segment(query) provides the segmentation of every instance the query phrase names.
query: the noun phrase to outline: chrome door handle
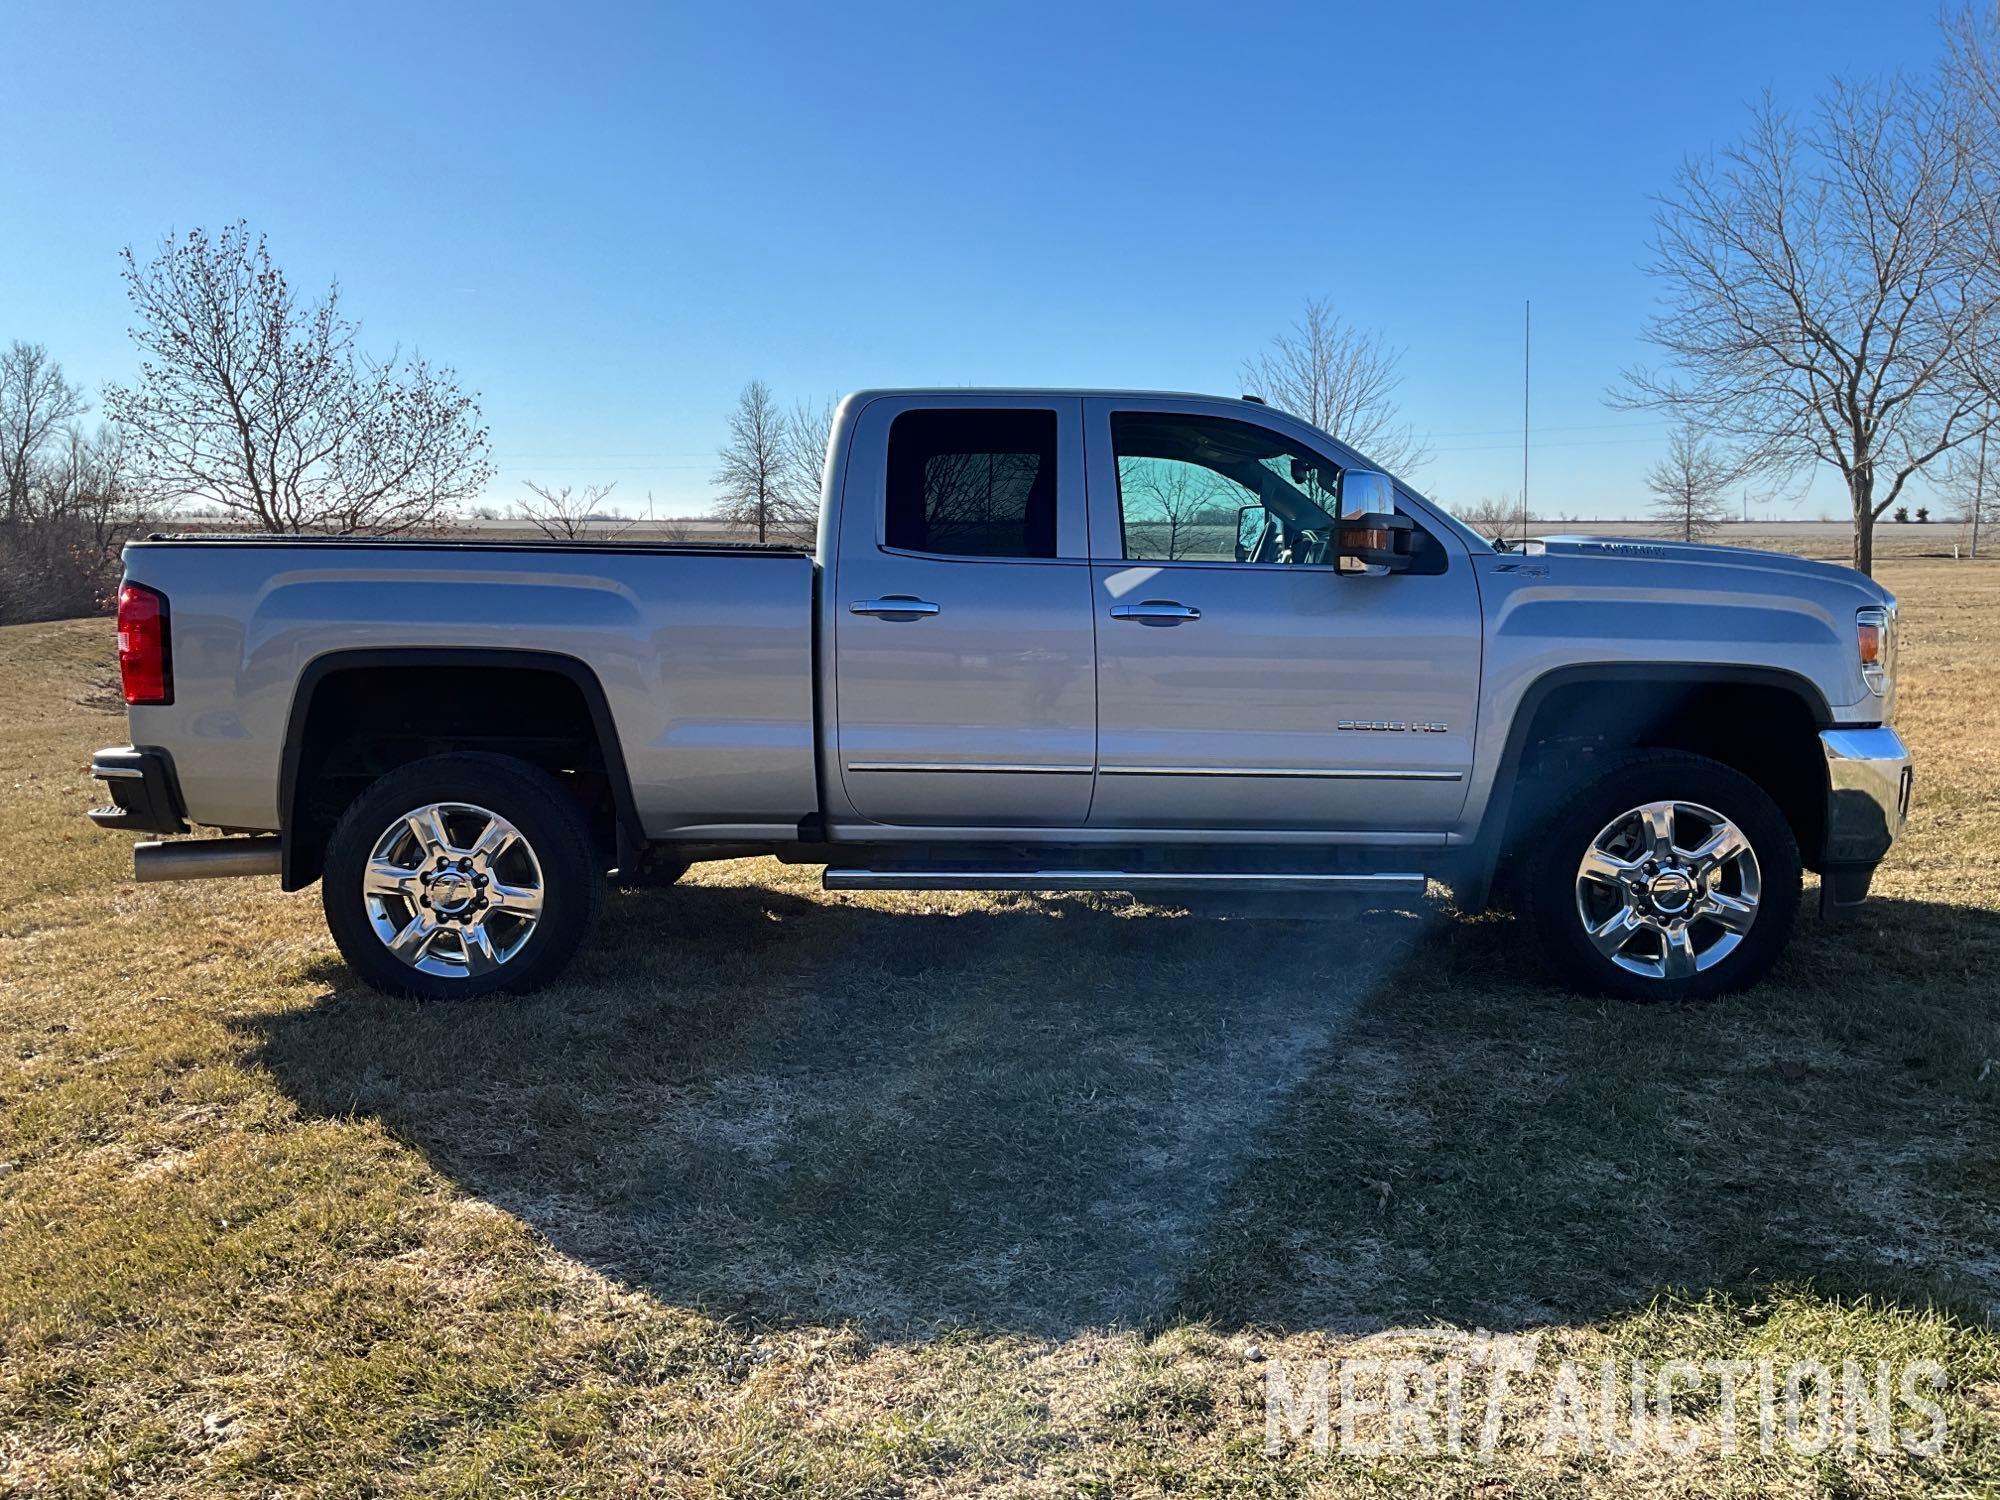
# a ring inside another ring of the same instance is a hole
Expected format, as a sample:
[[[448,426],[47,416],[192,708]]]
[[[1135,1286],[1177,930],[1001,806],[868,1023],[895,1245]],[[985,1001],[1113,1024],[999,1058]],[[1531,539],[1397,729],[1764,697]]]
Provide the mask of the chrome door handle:
[[[850,613],[894,620],[908,620],[940,614],[939,604],[907,596],[886,596],[881,598],[859,601],[850,604]]]
[[[1160,600],[1146,600],[1138,604],[1114,606],[1110,611],[1111,618],[1155,626],[1170,626],[1201,619],[1201,611],[1197,608],[1172,601]]]

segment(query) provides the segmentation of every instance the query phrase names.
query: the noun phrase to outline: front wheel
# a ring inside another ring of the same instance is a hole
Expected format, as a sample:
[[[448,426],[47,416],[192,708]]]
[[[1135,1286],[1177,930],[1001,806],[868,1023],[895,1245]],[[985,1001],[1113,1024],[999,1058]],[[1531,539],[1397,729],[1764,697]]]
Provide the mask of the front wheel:
[[[601,903],[602,875],[583,816],[558,782],[532,765],[506,756],[465,753],[430,757],[385,774],[348,808],[329,839],[322,877],[322,899],[329,929],[349,967],[376,989],[426,999],[470,999],[500,991],[525,992],[550,981],[573,956]]]
[[[1582,787],[1534,840],[1527,882],[1528,914],[1541,939],[1540,947],[1561,979],[1581,990],[1636,1000],[1696,999],[1747,988],[1774,965],[1791,933],[1800,901],[1800,856],[1790,826],[1770,796],[1747,777],[1717,762],[1674,751],[1634,754]]]

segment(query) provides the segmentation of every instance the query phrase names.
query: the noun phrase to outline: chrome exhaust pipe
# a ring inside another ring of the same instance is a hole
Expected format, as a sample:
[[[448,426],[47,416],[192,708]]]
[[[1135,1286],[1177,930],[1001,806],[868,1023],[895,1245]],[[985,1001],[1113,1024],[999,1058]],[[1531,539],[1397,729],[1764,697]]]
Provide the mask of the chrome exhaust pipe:
[[[187,879],[272,875],[280,873],[282,841],[278,835],[140,842],[134,846],[134,876],[140,883]]]

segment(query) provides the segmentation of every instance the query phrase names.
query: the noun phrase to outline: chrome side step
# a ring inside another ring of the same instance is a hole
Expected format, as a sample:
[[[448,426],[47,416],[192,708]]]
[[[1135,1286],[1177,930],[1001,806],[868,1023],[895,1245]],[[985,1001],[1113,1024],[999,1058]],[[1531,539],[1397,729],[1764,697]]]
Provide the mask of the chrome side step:
[[[1211,890],[1237,892],[1337,891],[1421,896],[1426,888],[1426,875],[1407,872],[1345,873],[1300,872],[1130,871],[1103,869],[878,869],[828,866],[821,881],[827,890],[1093,890],[1144,892],[1167,890]]]

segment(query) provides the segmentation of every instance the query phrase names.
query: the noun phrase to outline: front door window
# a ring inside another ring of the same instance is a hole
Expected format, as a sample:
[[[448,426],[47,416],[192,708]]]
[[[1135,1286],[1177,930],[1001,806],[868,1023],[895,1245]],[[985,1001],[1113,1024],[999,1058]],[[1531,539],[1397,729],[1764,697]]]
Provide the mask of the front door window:
[[[1340,474],[1331,462],[1265,428],[1233,420],[1172,413],[1120,412],[1110,418],[1116,460],[1124,559],[1148,562],[1193,561],[1322,566],[1333,563]]]

